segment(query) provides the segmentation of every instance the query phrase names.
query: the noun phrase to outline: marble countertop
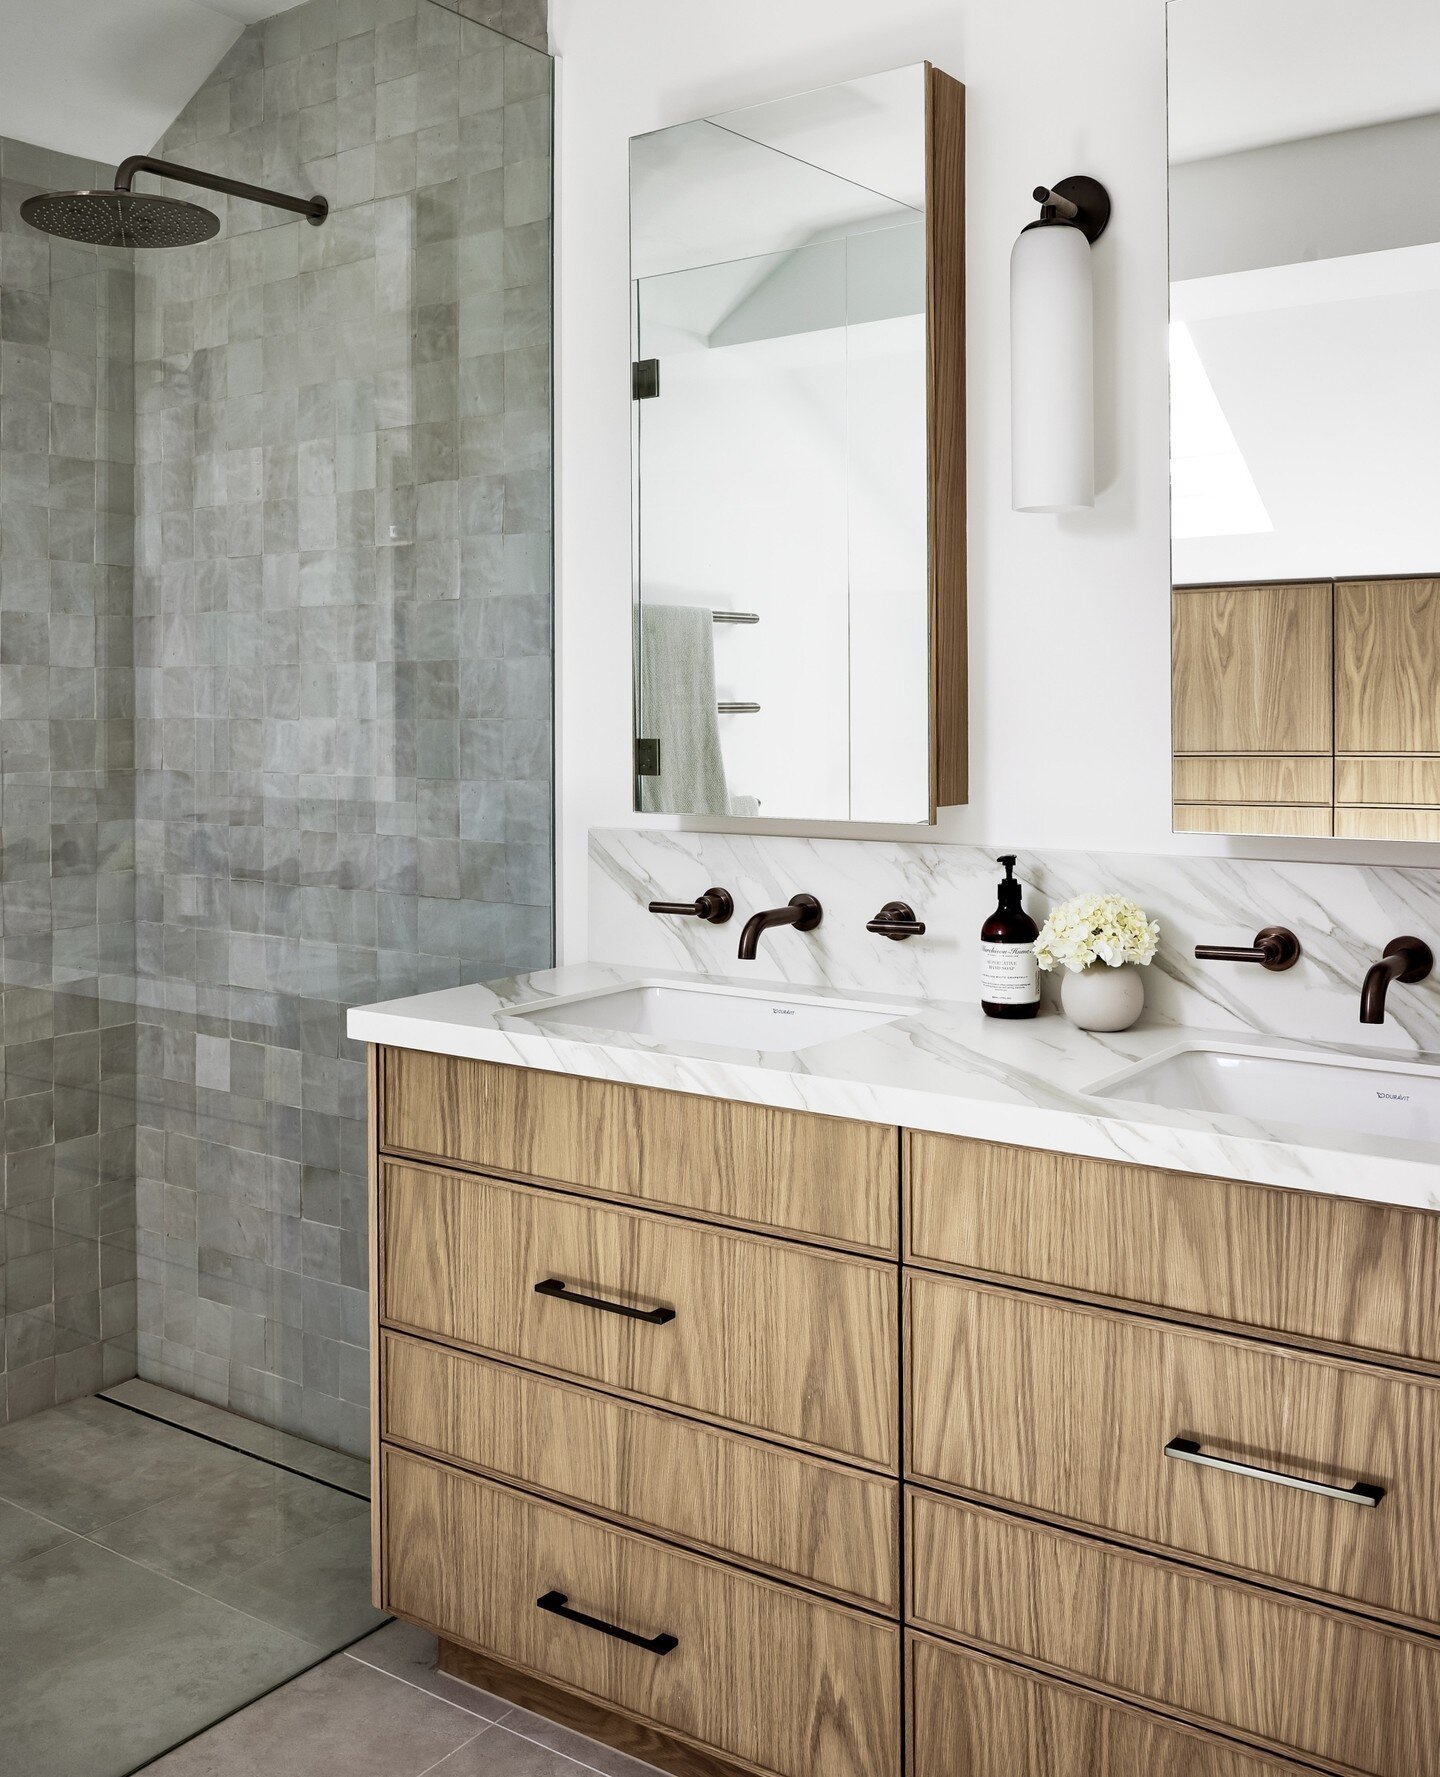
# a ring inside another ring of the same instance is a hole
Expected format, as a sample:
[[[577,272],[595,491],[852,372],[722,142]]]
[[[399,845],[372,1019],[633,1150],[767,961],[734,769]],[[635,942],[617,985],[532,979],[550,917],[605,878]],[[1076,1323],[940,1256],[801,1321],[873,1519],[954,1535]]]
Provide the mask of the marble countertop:
[[[1440,1147],[1387,1137],[1280,1125],[1094,1096],[1090,1088],[1136,1062],[1209,1037],[1226,1047],[1334,1055],[1346,1052],[1263,1036],[1247,1040],[1144,1019],[1129,1032],[1103,1035],[1082,1032],[1053,1010],[1029,1021],[993,1021],[974,1004],[913,1000],[889,994],[841,994],[792,985],[591,963],[564,967],[490,983],[453,988],[350,1010],[347,1031],[351,1039],[672,1090],[1431,1210],[1440,1209]],[[754,1052],[555,1024],[542,1027],[514,1016],[516,1007],[620,984],[662,980],[732,986],[905,1009],[896,1021],[796,1052]]]

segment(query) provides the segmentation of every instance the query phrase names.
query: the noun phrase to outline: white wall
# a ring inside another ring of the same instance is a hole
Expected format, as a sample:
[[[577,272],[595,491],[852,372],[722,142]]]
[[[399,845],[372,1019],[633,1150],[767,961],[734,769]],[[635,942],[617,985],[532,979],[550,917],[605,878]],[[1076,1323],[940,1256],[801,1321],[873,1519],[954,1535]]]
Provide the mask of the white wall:
[[[1165,9],[1162,0],[1030,0],[1024,7],[979,0],[741,0],[703,6],[666,0],[553,0],[553,45],[561,58],[558,158],[560,932],[563,956],[585,955],[585,837],[591,825],[678,825],[673,819],[631,815],[627,139],[636,132],[927,57],[968,84],[972,804],[943,814],[936,839],[1020,847],[1434,861],[1440,850],[1180,839],[1170,835],[1166,297]],[[1009,511],[1008,258],[1036,185],[1082,171],[1105,179],[1114,200],[1114,223],[1096,252],[1100,499],[1093,513],[1055,518]],[[913,829],[810,828],[843,836],[924,837]]]
[[[111,166],[130,155],[149,151],[237,38],[244,24],[298,4],[301,0],[0,0],[0,130],[8,137]]]

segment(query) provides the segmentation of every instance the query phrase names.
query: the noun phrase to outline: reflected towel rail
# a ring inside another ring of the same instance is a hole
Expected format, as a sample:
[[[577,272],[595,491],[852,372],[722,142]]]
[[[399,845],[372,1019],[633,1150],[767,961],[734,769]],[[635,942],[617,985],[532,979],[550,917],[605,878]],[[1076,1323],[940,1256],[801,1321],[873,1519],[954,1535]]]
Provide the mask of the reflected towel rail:
[[[720,701],[717,705],[718,713],[725,714],[759,713],[761,709],[760,703],[754,702]]]
[[[757,624],[760,620],[759,615],[755,613],[715,610],[711,612],[714,623],[752,625]]]

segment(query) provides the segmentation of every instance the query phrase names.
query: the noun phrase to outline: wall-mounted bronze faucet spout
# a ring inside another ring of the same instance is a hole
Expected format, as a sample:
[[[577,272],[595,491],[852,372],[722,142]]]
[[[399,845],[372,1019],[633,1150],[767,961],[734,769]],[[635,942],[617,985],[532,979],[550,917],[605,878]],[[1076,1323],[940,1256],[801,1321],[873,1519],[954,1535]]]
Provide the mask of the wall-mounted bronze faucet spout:
[[[822,907],[816,898],[807,894],[797,894],[785,907],[757,912],[747,921],[742,933],[738,953],[740,960],[754,960],[757,954],[758,941],[763,932],[773,927],[794,926],[797,930],[807,932],[815,929],[821,921]]]
[[[1416,937],[1398,937],[1387,944],[1380,960],[1371,966],[1365,977],[1361,992],[1360,1023],[1376,1025],[1384,1023],[1388,988],[1393,982],[1414,983],[1429,977],[1433,967],[1433,955],[1429,946]]]

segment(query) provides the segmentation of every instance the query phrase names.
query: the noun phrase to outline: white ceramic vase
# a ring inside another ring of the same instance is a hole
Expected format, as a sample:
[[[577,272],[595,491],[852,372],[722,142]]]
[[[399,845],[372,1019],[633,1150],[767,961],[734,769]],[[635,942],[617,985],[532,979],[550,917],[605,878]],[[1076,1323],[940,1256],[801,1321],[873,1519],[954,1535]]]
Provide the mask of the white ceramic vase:
[[[1131,963],[1113,967],[1103,963],[1093,963],[1081,971],[1064,971],[1060,992],[1062,1009],[1073,1024],[1082,1029],[1099,1032],[1115,1032],[1127,1029],[1136,1022],[1144,1006],[1144,984],[1139,968]]]

